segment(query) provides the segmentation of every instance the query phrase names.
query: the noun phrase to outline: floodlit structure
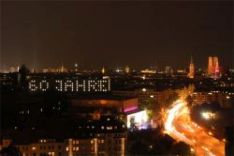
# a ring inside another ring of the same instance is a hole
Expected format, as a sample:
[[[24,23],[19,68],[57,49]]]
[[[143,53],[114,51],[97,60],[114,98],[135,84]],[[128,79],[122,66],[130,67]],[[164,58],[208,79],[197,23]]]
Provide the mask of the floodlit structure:
[[[125,69],[125,73],[128,73],[126,74],[130,73],[130,69],[129,66],[126,66]]]
[[[215,78],[215,79],[220,77],[220,73],[219,60],[217,56],[212,57],[211,55],[209,58],[208,56],[208,70],[207,72],[208,76],[212,77],[210,78]]]
[[[195,68],[192,57],[191,56],[191,60],[189,66],[189,70],[188,77],[190,78],[194,78],[195,74]]]
[[[105,74],[105,68],[103,66],[101,72],[103,74]]]

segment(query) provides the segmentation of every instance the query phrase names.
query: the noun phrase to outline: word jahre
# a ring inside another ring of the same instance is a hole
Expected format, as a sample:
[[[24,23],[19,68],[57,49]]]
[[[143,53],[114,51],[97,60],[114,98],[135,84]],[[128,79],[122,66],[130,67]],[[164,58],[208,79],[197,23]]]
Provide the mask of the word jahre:
[[[95,79],[91,80],[91,79],[86,80],[82,79],[83,80],[75,79],[70,79],[62,80],[64,79],[48,80],[44,79],[40,80],[32,79],[29,81],[28,88],[31,92],[44,92],[51,88],[52,88],[60,92],[107,92],[111,90],[111,88],[110,79]]]

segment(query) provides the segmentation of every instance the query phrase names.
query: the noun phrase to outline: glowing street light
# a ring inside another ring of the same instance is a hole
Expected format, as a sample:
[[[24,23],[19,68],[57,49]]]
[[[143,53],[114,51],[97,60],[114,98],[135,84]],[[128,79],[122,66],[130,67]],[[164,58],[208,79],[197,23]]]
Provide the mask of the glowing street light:
[[[208,120],[216,118],[216,114],[211,112],[202,112],[201,115],[204,119]]]

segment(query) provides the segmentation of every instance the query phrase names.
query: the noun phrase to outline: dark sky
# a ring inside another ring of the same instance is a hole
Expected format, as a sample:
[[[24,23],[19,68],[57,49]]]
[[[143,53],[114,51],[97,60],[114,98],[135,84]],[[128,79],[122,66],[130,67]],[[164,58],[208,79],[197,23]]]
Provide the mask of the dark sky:
[[[156,65],[160,67],[167,65],[178,68],[183,68],[187,67],[191,54],[197,67],[206,67],[207,63],[207,57],[210,55],[216,55],[220,57],[220,64],[225,67],[234,66],[233,37],[233,2],[201,2],[197,1],[189,2],[161,2],[157,1],[141,2],[133,2],[129,1],[121,2],[74,2],[12,2],[3,1],[1,7],[1,37],[2,41],[1,54],[1,67],[6,68],[24,63],[31,68],[55,67],[62,63],[69,68],[76,62],[83,68],[100,68],[102,65],[112,67],[129,65],[131,67],[141,68]]]

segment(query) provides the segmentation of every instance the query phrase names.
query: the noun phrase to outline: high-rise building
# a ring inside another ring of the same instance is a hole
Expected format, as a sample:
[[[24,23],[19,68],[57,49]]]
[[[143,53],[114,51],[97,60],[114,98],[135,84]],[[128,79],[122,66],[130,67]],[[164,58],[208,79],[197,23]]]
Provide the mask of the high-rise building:
[[[213,57],[209,56],[211,57],[208,57],[208,75],[211,75],[213,72]]]
[[[214,65],[214,72],[215,74],[219,74],[220,70],[219,68],[219,64],[218,57],[213,57]]]
[[[220,76],[220,72],[219,61],[217,56],[211,57],[213,56],[209,56],[208,59],[208,73],[207,71],[208,76],[212,77],[213,78],[219,78]]]
[[[189,70],[188,77],[190,78],[194,78],[195,74],[195,68],[192,57],[191,56],[191,60],[189,66]]]

